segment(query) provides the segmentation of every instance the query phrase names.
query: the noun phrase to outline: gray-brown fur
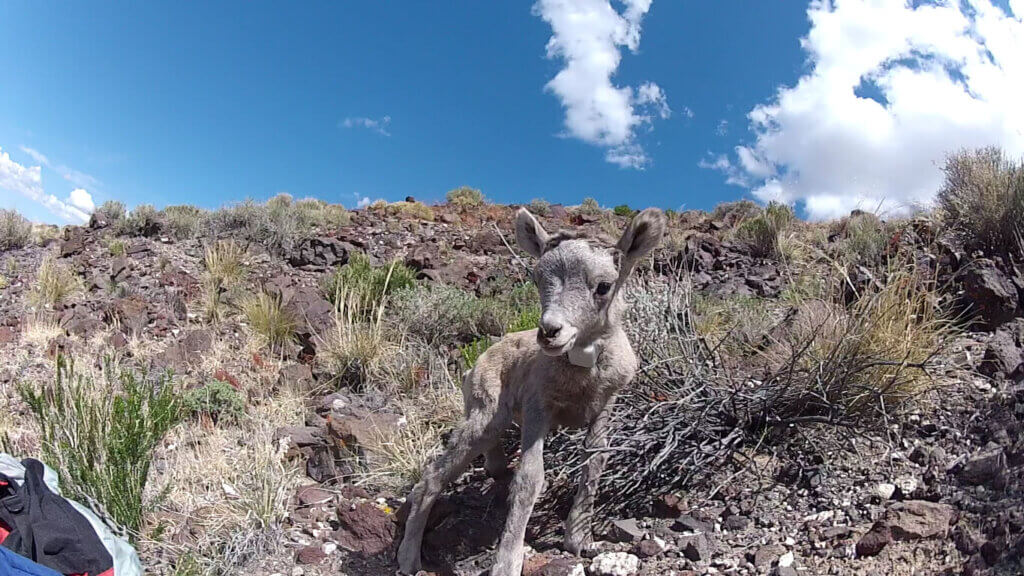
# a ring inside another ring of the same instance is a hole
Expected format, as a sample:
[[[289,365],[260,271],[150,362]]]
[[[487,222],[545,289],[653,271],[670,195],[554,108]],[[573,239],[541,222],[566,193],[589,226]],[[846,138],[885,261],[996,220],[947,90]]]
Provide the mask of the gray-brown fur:
[[[543,443],[548,432],[560,426],[588,427],[586,448],[599,449],[607,445],[606,426],[614,394],[634,378],[638,361],[620,324],[624,303],[620,291],[635,263],[658,245],[665,228],[664,215],[657,209],[647,209],[634,218],[614,249],[597,247],[568,233],[549,236],[529,212],[522,208],[517,215],[516,229],[518,245],[539,259],[533,273],[541,298],[542,315],[539,329],[510,334],[483,354],[462,382],[466,419],[453,434],[447,450],[428,465],[409,496],[410,510],[398,556],[400,571],[411,575],[420,569],[420,547],[429,511],[445,486],[457,477],[477,455],[484,454],[488,473],[502,474],[508,465],[500,444],[501,433],[514,421],[521,426],[522,458],[511,487],[509,516],[490,572],[492,576],[520,576],[523,558],[523,543],[526,525],[543,484]],[[591,517],[605,456],[598,451],[583,467],[575,500],[566,523],[565,548],[577,553],[591,543]],[[571,364],[565,355],[571,348],[583,349],[592,343],[602,350],[592,368]]]

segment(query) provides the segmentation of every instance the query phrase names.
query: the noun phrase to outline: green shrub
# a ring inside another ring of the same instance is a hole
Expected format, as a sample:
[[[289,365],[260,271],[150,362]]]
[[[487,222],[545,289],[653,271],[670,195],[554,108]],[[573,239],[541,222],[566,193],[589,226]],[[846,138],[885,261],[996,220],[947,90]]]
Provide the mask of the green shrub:
[[[312,198],[307,198],[294,202],[293,207],[298,216],[299,221],[307,225],[331,229],[346,226],[351,223],[351,216],[341,205],[331,204],[321,200]]]
[[[322,288],[327,298],[337,306],[342,304],[356,308],[356,314],[369,314],[381,304],[385,296],[415,286],[416,271],[397,261],[383,267],[372,267],[369,256],[361,252],[354,252],[350,256],[347,264],[339,268],[324,280]]]
[[[748,219],[756,217],[762,213],[762,209],[755,202],[748,200],[738,200],[740,201],[727,202],[718,204],[712,212],[711,216],[713,220],[718,220],[723,221],[730,225],[735,225]]]
[[[583,200],[577,209],[580,214],[593,216],[600,215],[603,211],[599,204],[594,198],[588,197]]]
[[[1024,161],[1012,161],[998,148],[990,147],[972,151],[961,152],[950,157],[944,166],[945,182],[938,194],[938,204],[947,225],[965,233],[972,248],[979,248],[995,254],[1006,254],[1017,250],[1024,220]]]
[[[213,238],[229,236],[238,240],[264,246],[272,253],[279,254],[288,246],[309,232],[310,224],[305,218],[304,209],[294,207],[289,195],[283,194],[273,198],[265,205],[261,205],[249,199],[235,205],[224,207],[210,214],[207,220],[207,235]]]
[[[30,304],[38,308],[55,306],[62,303],[82,289],[82,282],[66,263],[58,259],[52,254],[48,254],[42,261],[38,270],[36,280],[29,293],[28,297]]]
[[[781,233],[793,223],[795,216],[790,206],[771,201],[759,215],[742,221],[736,231],[736,238],[747,245],[753,255],[759,257],[781,257],[779,238]]]
[[[142,204],[137,206],[130,212],[126,218],[115,219],[113,223],[113,229],[116,235],[133,236],[149,236],[155,234],[160,228],[160,223],[159,214],[153,206],[148,204]]]
[[[534,214],[542,216],[548,216],[550,213],[550,204],[548,201],[541,199],[533,199],[528,206],[528,209]]]
[[[839,246],[840,258],[850,263],[867,266],[880,264],[888,244],[888,238],[883,224],[876,215],[868,213],[857,213],[847,218],[844,225],[843,240]]]
[[[273,352],[281,352],[286,344],[292,341],[295,336],[297,321],[288,309],[283,306],[280,297],[269,294],[264,291],[244,299],[241,305],[242,310],[252,330],[263,338],[268,348]]]
[[[615,215],[626,217],[630,217],[636,212],[626,204],[622,204],[617,206],[612,210]]]
[[[32,224],[17,212],[13,210],[0,209],[0,251],[4,251],[24,247],[30,243],[32,236]]]
[[[125,253],[126,247],[124,242],[120,240],[112,240],[108,245],[108,251],[111,256],[123,256]]]
[[[521,310],[506,326],[506,332],[511,333],[534,329],[539,326],[541,311],[539,305]]]
[[[448,203],[460,208],[476,207],[484,204],[484,197],[481,191],[467,186],[461,186],[446,193],[446,198]]]
[[[192,416],[209,418],[213,423],[226,422],[237,422],[245,413],[245,399],[231,384],[218,380],[212,380],[204,385],[185,392],[183,396],[183,405],[186,413]]]
[[[459,348],[460,355],[464,362],[467,369],[474,367],[479,358],[485,351],[491,347],[492,343],[490,338],[484,337],[476,340]]]
[[[122,202],[114,200],[109,200],[102,203],[96,211],[96,212],[101,213],[111,222],[113,222],[124,219],[126,215],[126,207]]]
[[[205,216],[205,211],[195,206],[189,205],[172,205],[164,208],[161,213],[163,219],[171,235],[180,240],[189,239],[198,235],[202,228],[203,220]]]
[[[181,419],[181,400],[170,377],[164,376],[155,380],[127,371],[114,372],[110,363],[106,363],[104,383],[94,383],[91,378],[76,373],[72,364],[59,357],[55,382],[49,386],[38,387],[22,382],[18,387],[21,397],[29,407],[41,430],[43,459],[61,475],[64,487],[74,495],[91,497],[101,503],[115,520],[132,531],[137,531],[142,525],[143,497],[154,452],[165,436]]]

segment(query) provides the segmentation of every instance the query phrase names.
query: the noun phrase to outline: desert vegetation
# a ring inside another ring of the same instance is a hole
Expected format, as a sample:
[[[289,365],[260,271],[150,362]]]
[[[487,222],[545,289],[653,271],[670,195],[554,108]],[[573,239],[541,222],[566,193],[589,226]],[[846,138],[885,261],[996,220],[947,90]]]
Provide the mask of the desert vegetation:
[[[58,241],[33,242],[31,225],[12,211],[0,215],[0,444],[8,453],[40,457],[57,470],[71,496],[94,502],[130,534],[152,574],[290,573],[300,557],[307,575],[330,569],[355,574],[392,573],[390,546],[401,498],[462,416],[461,377],[499,337],[537,326],[541,310],[526,258],[511,245],[513,207],[487,204],[481,191],[463,187],[449,193],[448,203],[428,207],[412,199],[350,211],[323,201],[279,195],[264,203],[246,201],[218,209],[101,205],[89,226],[66,228]],[[780,546],[771,563],[787,552],[812,573],[929,569],[963,565],[981,554],[947,539],[889,542],[877,559],[859,544],[893,505],[928,500],[958,511],[958,529],[1010,552],[1020,534],[998,528],[1021,503],[1017,455],[1020,399],[1012,384],[1020,375],[1021,273],[1021,164],[991,149],[951,156],[935,209],[902,219],[857,211],[835,222],[803,222],[789,206],[739,201],[703,212],[672,213],[665,245],[642,264],[627,290],[626,328],[642,368],[615,408],[608,471],[598,499],[600,539],[621,540],[614,550],[648,554],[653,537],[631,542],[608,525],[611,520],[636,519],[661,535],[667,550],[642,556],[648,574],[734,565],[734,573],[756,573],[754,554]],[[469,529],[482,544],[428,537],[427,560],[449,567],[486,547],[486,524],[500,525],[501,498],[479,488],[489,482],[477,465],[445,497],[441,521],[452,534]],[[537,510],[535,548],[552,547],[584,459],[582,432],[563,429],[548,439],[547,490]],[[634,210],[625,204],[608,211],[589,199],[558,213],[543,199],[529,203],[549,229],[575,228],[595,239],[620,233]],[[997,453],[990,475],[972,476],[976,459]],[[710,522],[708,536],[672,523]],[[898,484],[896,496],[879,497],[879,484]],[[1017,561],[1002,551],[991,564]],[[918,549],[929,549],[928,561],[913,560]],[[373,538],[353,526],[378,526]]]

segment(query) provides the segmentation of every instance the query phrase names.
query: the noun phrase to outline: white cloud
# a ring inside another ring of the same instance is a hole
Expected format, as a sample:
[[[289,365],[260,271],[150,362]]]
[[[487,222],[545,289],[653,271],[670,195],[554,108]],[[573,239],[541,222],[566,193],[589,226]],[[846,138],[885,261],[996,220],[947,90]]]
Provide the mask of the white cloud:
[[[664,91],[656,84],[647,81],[636,88],[615,86],[611,81],[621,61],[620,47],[624,46],[634,52],[638,50],[642,17],[649,11],[652,0],[623,0],[626,9],[621,13],[614,8],[609,0],[539,0],[534,6],[534,12],[551,26],[553,34],[546,47],[547,58],[564,60],[565,67],[546,85],[546,89],[557,95],[565,110],[565,127],[568,135],[606,149],[606,160],[619,166],[640,169],[651,162],[636,137],[636,129],[642,125],[650,125],[655,116],[664,119],[671,114]]]
[[[43,187],[41,166],[31,166],[27,167],[11,160],[9,154],[0,149],[0,189],[17,193],[39,203],[52,213],[67,222],[82,223],[87,221],[91,212],[94,208],[91,196],[83,189],[76,189],[63,201],[51,194],[46,193]],[[25,152],[38,162],[40,157],[45,160],[45,156],[39,155],[39,159],[33,153]]]
[[[345,118],[342,122],[342,126],[346,128],[360,127],[368,129],[384,136],[391,136],[389,129],[391,121],[391,117],[386,115],[379,119],[375,119],[366,117],[351,117]]]
[[[702,168],[714,170],[722,172],[726,177],[727,184],[745,187],[749,187],[750,181],[745,172],[731,161],[728,156],[724,154],[714,155],[708,151],[708,156],[702,159],[698,162],[698,166]]]
[[[948,154],[962,148],[999,144],[1013,157],[1024,153],[1024,0],[1011,0],[1013,16],[985,0],[910,3],[904,0],[814,0],[807,11],[812,27],[802,43],[811,67],[792,87],[781,87],[772,102],[755,107],[748,115],[756,141],[736,149],[739,166],[759,199],[804,202],[809,216],[817,219],[841,216],[854,208],[898,212],[930,202],[942,181],[940,166]]]
[[[70,194],[67,201],[73,206],[86,213],[92,213],[95,209],[95,205],[91,195],[84,188],[75,188]]]
[[[725,119],[721,119],[718,124],[716,128],[716,134],[720,136],[724,136],[728,133],[729,127],[729,122]]]
[[[79,187],[96,187],[99,183],[97,179],[89,175],[60,164],[51,163],[48,157],[35,149],[23,145],[19,148],[36,162],[58,173],[66,180]]]

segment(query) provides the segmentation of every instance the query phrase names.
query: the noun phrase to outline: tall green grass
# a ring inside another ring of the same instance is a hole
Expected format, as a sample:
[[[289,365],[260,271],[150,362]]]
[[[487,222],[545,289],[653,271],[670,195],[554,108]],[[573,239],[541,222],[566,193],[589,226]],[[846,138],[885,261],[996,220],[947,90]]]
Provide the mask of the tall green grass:
[[[55,382],[39,387],[23,382],[17,386],[41,430],[43,459],[60,474],[65,486],[74,494],[91,497],[102,504],[114,520],[132,531],[137,531],[141,525],[144,507],[143,496],[154,452],[165,436],[182,418],[181,399],[169,375],[153,379],[127,370],[115,372],[110,363],[106,364],[103,382],[94,382],[92,378],[76,372],[72,362],[58,357]]]

